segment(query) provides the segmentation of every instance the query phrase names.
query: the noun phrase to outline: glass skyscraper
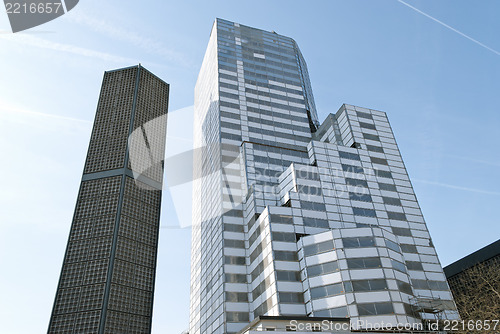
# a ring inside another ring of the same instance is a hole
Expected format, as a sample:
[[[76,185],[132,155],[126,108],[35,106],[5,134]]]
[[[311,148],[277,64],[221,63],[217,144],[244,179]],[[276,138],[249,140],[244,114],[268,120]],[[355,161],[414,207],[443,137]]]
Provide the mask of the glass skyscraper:
[[[261,319],[324,318],[346,319],[356,328],[367,328],[361,322],[417,324],[433,319],[457,319],[456,308],[386,115],[380,111],[346,105],[319,123],[306,64],[296,43],[292,38],[218,19],[214,24],[195,90],[194,140],[197,150],[194,173],[191,278],[190,334],[221,333],[237,333],[250,323],[255,324]]]
[[[76,206],[49,326],[47,333],[150,333],[151,325],[158,239],[162,180],[166,133],[166,117],[168,105],[169,85],[139,65],[127,68],[105,72]]]

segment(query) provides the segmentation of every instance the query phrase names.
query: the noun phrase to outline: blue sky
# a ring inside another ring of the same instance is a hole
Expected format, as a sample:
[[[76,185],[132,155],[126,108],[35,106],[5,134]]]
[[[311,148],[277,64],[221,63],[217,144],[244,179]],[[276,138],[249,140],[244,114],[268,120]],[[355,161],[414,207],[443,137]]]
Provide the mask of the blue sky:
[[[146,2],[81,0],[77,7],[63,17],[23,33],[11,34],[6,12],[0,12],[0,149],[2,153],[0,199],[0,331],[7,333],[36,333],[46,331],[75,203],[99,92],[103,71],[140,63],[171,84],[170,112],[188,113],[193,103],[194,86],[215,16],[294,37],[307,61],[320,119],[347,103],[387,112],[407,168],[442,263],[446,265],[500,238],[500,226],[495,214],[500,198],[500,182],[497,172],[500,167],[500,152],[496,136],[500,122],[500,72],[499,1],[491,0],[478,2],[454,0],[430,1],[404,0],[429,17],[397,0],[369,1],[219,1],[201,2],[179,1]],[[162,216],[153,326],[153,333],[179,333],[188,326],[190,229],[180,229],[170,195],[166,192]],[[181,134],[189,137],[191,124],[187,121]]]

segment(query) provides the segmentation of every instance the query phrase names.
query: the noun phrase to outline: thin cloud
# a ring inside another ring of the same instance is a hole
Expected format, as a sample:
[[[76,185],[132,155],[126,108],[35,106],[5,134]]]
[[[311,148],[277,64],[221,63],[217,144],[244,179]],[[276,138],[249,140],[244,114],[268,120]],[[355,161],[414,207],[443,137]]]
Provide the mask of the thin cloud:
[[[34,111],[18,105],[14,105],[0,99],[0,110],[4,116],[8,113],[28,115],[40,117],[57,119],[62,120],[82,123],[89,124],[93,123],[91,121],[68,117],[54,114],[50,114],[41,112]]]
[[[452,27],[441,21],[422,11],[401,0],[395,0],[406,6],[410,8],[420,14],[438,23],[443,26],[460,35],[475,43],[484,48],[500,56],[500,52],[486,45],[471,37]]]
[[[479,193],[483,194],[500,196],[500,192],[496,192],[483,190],[479,189],[464,187],[447,184],[438,182],[428,181],[417,179],[412,179],[413,182],[439,186],[452,189],[465,191]]]
[[[448,157],[476,163],[500,167],[500,163],[498,163],[490,161],[477,159],[461,156],[455,155],[451,155],[447,154],[444,156]]]
[[[92,17],[79,10],[79,11],[73,13],[65,18],[72,22],[84,25],[95,31],[114,39],[126,42],[150,54],[159,56],[171,61],[173,61],[185,67],[190,67],[184,55],[174,51],[170,48],[166,47],[163,43],[145,36],[141,35],[134,30],[129,30],[109,23],[108,21]]]
[[[70,44],[66,44],[49,41],[29,34],[21,34],[0,34],[0,39],[8,40],[14,42],[35,47],[56,51],[74,54],[85,57],[100,59],[106,61],[121,63],[137,63],[136,60],[98,51],[75,46]]]

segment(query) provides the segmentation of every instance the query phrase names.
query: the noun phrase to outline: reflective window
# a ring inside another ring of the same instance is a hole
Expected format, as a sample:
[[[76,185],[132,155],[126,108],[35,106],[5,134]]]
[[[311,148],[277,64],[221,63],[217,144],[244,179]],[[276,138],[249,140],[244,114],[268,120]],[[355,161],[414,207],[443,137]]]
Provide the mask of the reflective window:
[[[382,183],[379,182],[378,185],[380,190],[391,191],[397,192],[397,190],[396,186],[392,184]]]
[[[400,248],[398,244],[390,240],[386,239],[385,238],[385,243],[388,248],[393,250],[399,253],[401,252]]]
[[[367,140],[380,141],[380,140],[379,136],[374,135],[370,134],[363,133],[363,138]]]
[[[313,227],[328,228],[329,228],[329,225],[328,220],[316,218],[307,217],[303,217],[303,222],[305,226]]]
[[[389,219],[405,221],[407,220],[406,215],[404,213],[396,212],[387,211],[388,217]]]
[[[400,199],[391,197],[382,197],[384,204],[398,206],[402,206]]]
[[[324,297],[338,295],[344,292],[344,289],[342,283],[338,283],[334,284],[312,288],[310,290],[312,300],[313,299],[323,298]]]
[[[364,171],[362,167],[355,166],[344,164],[342,164],[342,168],[344,172],[353,173],[364,173]]]
[[[376,130],[376,129],[375,125],[367,123],[361,122],[359,122],[360,127],[363,128],[374,130]]]
[[[349,191],[349,196],[350,200],[360,201],[367,202],[372,202],[372,198],[370,194],[361,194],[350,192]]]
[[[301,201],[301,207],[302,209],[318,211],[326,211],[326,207],[324,203],[320,203],[305,201]]]
[[[371,257],[369,258],[355,258],[347,259],[347,264],[349,269],[360,269],[377,268],[382,267],[382,266],[380,258],[376,257]]]
[[[279,299],[280,303],[302,303],[304,302],[303,295],[302,293],[286,292],[279,292]]]
[[[360,292],[373,291],[386,290],[387,288],[387,284],[385,279],[373,279],[371,280],[358,280],[345,282],[345,287],[347,292]]]
[[[226,318],[227,322],[248,322],[249,320],[249,313],[247,312],[226,312]]]
[[[344,248],[354,248],[371,247],[375,246],[375,241],[373,237],[352,237],[348,238],[342,238]]]
[[[332,240],[328,240],[330,241],[327,241],[310,245],[304,247],[304,256],[309,256],[325,252],[330,251],[334,249],[334,245]]]
[[[352,209],[354,215],[372,217],[376,217],[376,212],[374,211],[376,210],[363,208],[353,207]]]
[[[393,234],[400,236],[412,236],[411,231],[409,228],[393,227],[391,227]]]
[[[402,263],[398,261],[394,260],[391,259],[391,263],[393,267],[393,268],[397,270],[405,273],[407,272],[405,264]]]
[[[410,244],[401,244],[400,247],[401,245],[402,252],[407,253],[418,253],[416,245]]]
[[[293,251],[274,251],[275,259],[275,260],[282,261],[298,261],[297,252]]]
[[[397,281],[398,289],[402,292],[411,295],[413,295],[413,292],[410,284],[409,283],[398,280]]]
[[[392,303],[388,302],[383,302],[385,303],[380,303],[358,304],[357,306],[359,315],[363,316],[364,315],[373,315],[392,314],[395,312],[394,311]]]
[[[357,154],[348,152],[338,151],[339,153],[340,158],[355,160],[360,160],[360,156]]]
[[[309,277],[313,277],[315,276],[322,275],[338,271],[338,265],[337,261],[332,261],[330,262],[329,262],[307,267],[307,273]]]
[[[277,279],[279,281],[301,281],[300,274],[300,272],[296,271],[276,271]]]
[[[409,270],[423,271],[424,270],[421,262],[415,261],[407,261],[405,262],[408,269]]]
[[[248,302],[248,293],[244,292],[230,292],[226,291],[225,296],[226,294],[226,301],[229,302]]]
[[[374,157],[370,157],[371,162],[375,164],[388,165],[388,163],[386,159],[378,158]]]

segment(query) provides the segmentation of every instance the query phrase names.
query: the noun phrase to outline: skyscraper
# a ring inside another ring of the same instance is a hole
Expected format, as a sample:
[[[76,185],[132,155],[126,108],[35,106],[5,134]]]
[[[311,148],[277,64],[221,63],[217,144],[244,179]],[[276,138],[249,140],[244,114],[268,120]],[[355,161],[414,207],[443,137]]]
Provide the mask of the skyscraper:
[[[426,319],[457,318],[456,308],[387,118],[384,112],[344,104],[336,114],[329,114],[323,123],[319,123],[306,64],[296,43],[292,38],[218,19],[214,24],[195,90],[194,143],[198,150],[193,193],[193,214],[191,278],[190,334],[219,333],[237,333],[252,321],[318,317],[348,319],[355,328],[367,328],[361,322],[419,324]]]
[[[169,85],[139,65],[118,70],[105,72],[85,165],[48,331],[50,333],[148,333],[151,329],[152,312],[159,225],[163,163],[166,134],[166,116],[168,105]]]

